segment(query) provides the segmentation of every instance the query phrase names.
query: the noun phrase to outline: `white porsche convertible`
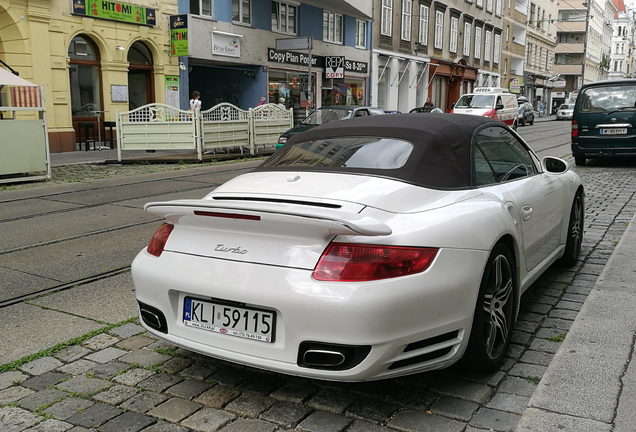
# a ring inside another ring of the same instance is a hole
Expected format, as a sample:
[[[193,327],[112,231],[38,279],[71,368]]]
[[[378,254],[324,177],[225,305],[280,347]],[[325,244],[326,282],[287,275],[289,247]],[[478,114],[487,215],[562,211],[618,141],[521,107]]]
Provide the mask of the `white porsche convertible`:
[[[563,160],[549,156],[541,161],[516,133],[499,121],[475,116],[400,114],[329,123],[295,136],[257,169],[228,181],[202,199],[148,203],[145,211],[165,219],[147,246],[133,261],[132,272],[142,323],[152,334],[192,351],[233,362],[299,376],[342,381],[375,380],[447,367],[461,359],[468,367],[491,370],[498,367],[506,356],[522,293],[555,261],[569,266],[577,261],[583,236],[584,192],[580,179]]]

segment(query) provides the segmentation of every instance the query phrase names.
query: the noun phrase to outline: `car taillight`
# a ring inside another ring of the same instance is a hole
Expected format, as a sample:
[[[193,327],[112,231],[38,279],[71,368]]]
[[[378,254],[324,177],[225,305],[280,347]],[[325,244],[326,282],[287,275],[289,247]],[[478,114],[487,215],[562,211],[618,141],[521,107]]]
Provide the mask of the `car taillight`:
[[[571,137],[576,138],[578,137],[578,125],[576,121],[574,120],[572,120],[571,127]]]
[[[491,109],[483,114],[484,117],[489,117],[496,120],[499,120],[496,109]]]
[[[325,281],[367,281],[398,277],[422,272],[430,266],[439,250],[435,248],[399,247],[337,243],[332,243],[323,254],[314,272],[313,277],[318,280]]]
[[[174,227],[175,226],[171,224],[165,223],[158,228],[151,239],[147,248],[147,252],[157,257],[159,257],[163,251],[168,238]]]

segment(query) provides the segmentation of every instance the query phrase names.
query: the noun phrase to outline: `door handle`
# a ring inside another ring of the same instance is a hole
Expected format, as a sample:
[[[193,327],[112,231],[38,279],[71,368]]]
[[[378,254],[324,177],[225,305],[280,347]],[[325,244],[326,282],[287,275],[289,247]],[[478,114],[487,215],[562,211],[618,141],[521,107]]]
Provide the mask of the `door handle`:
[[[532,207],[529,205],[524,205],[521,209],[521,214],[523,221],[526,221],[530,219],[533,211]]]

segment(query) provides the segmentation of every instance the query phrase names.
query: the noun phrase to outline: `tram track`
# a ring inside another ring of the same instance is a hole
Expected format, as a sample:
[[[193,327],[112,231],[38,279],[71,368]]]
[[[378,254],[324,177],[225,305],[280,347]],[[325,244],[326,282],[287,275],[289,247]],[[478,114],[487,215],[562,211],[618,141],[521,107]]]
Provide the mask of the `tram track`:
[[[159,219],[143,213],[143,202],[173,199],[181,195],[204,195],[232,177],[252,170],[254,166],[228,165],[227,166],[197,167],[187,171],[166,171],[127,176],[89,179],[76,183],[38,184],[28,188],[0,191],[0,226],[6,234],[0,242],[0,283],[3,294],[0,298],[0,309],[37,297],[86,285],[128,272],[134,256],[147,242]]]
[[[118,275],[126,272],[130,270],[130,265],[122,267],[113,270],[66,282],[22,295],[0,301],[0,309],[40,296],[57,292],[87,284]]]

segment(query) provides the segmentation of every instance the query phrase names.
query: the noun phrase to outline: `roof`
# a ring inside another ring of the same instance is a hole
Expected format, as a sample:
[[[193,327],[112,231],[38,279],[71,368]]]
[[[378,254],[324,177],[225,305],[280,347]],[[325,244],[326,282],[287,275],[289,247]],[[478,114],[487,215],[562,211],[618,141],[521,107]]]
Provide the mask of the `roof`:
[[[413,143],[413,150],[405,164],[398,169],[384,170],[365,168],[335,167],[316,167],[323,171],[358,173],[389,177],[425,187],[440,189],[463,189],[471,187],[471,143],[475,131],[487,126],[506,127],[502,122],[485,117],[457,114],[438,114],[424,115],[416,113],[356,118],[341,122],[330,122],[293,136],[281,150],[297,142],[319,140],[343,136],[392,138],[404,140]],[[292,167],[261,167],[257,171],[278,171],[299,169]]]

